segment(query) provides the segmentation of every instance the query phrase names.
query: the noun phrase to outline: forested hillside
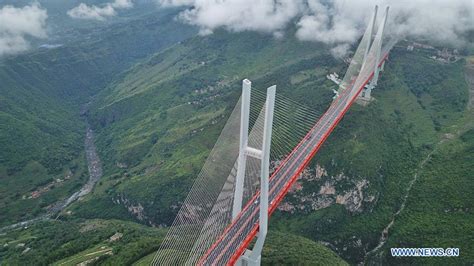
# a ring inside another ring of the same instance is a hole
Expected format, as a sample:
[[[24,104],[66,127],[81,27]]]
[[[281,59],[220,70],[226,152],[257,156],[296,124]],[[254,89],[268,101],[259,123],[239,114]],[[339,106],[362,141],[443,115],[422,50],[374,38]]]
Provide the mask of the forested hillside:
[[[135,208],[140,211],[134,215],[148,225],[166,225],[173,220],[176,210],[176,204],[184,198],[228,116],[238,99],[241,80],[246,77],[252,79],[256,89],[262,90],[271,84],[277,84],[281,93],[292,94],[306,100],[308,104],[321,111],[332,97],[330,85],[325,78],[325,72],[336,67],[335,58],[321,51],[321,45],[298,42],[295,38],[279,39],[255,33],[232,34],[222,31],[208,37],[197,37],[159,53],[146,62],[133,68],[120,79],[101,92],[91,107],[90,118],[98,134],[98,145],[105,162],[106,176],[103,180],[104,185],[89,202],[72,210],[82,217],[101,217],[103,208]],[[288,77],[310,68],[318,70],[305,75],[312,82],[300,87],[292,86]],[[320,89],[313,89],[316,84]]]
[[[231,33],[220,29],[208,36],[194,36],[197,30],[174,21],[176,11],[134,17],[132,12],[125,22],[118,21],[98,30],[89,29],[90,38],[68,43],[54,49],[38,49],[27,54],[5,58],[0,61],[0,182],[0,227],[44,214],[49,205],[77,191],[88,177],[83,148],[86,120],[97,134],[96,145],[104,167],[104,175],[91,193],[62,212],[56,220],[48,220],[0,234],[0,261],[10,264],[50,264],[73,265],[83,262],[108,265],[149,263],[180,206],[239,97],[241,80],[245,78],[252,80],[254,89],[262,91],[275,84],[278,92],[318,112],[324,112],[331,102],[335,85],[325,77],[331,72],[344,73],[347,66],[342,59],[330,55],[328,46],[314,42],[303,42],[297,39],[292,28],[281,37],[252,32]],[[390,256],[389,247],[418,247],[433,246],[461,248],[461,257],[437,259],[438,264],[470,264],[474,263],[471,231],[473,227],[472,166],[474,118],[472,109],[468,109],[469,89],[464,76],[465,57],[455,62],[441,63],[424,50],[406,51],[407,43],[402,41],[393,49],[369,106],[354,105],[329,138],[271,219],[269,238],[264,250],[263,263],[267,265],[294,264],[343,264],[349,263],[430,264],[433,260],[397,259]],[[46,186],[50,189],[36,197],[34,193]],[[48,186],[57,179],[64,180],[60,185]]]
[[[105,27],[99,32],[90,32],[85,40],[70,42],[53,49],[41,48],[26,54],[1,58],[0,65],[0,120],[2,125],[0,132],[0,206],[3,210],[0,215],[0,227],[34,217],[45,211],[47,206],[74,193],[88,178],[87,168],[85,164],[84,149],[85,121],[80,115],[86,105],[99,90],[114,80],[118,74],[132,65],[138,60],[193,35],[195,30],[171,20],[174,12],[166,12],[135,18],[134,22],[120,23]],[[169,34],[177,29],[181,30],[177,34]]]
[[[241,78],[251,78],[255,88],[262,90],[276,83],[279,92],[321,112],[328,106],[332,98],[332,83],[326,80],[325,75],[333,71],[344,72],[344,64],[323,52],[318,44],[302,43],[292,38],[276,39],[253,33],[232,34],[220,31],[211,36],[195,38],[172,47],[133,68],[119,80],[100,93],[89,114],[98,133],[98,144],[106,164],[106,175],[100,188],[85,202],[72,208],[73,215],[84,218],[124,218],[130,215],[140,222],[148,225],[163,226],[171,223],[180,201],[184,198],[239,95]],[[374,94],[375,100],[366,107],[354,106],[329,139],[308,169],[309,176],[320,176],[301,180],[302,189],[292,192],[284,204],[290,208],[281,208],[272,221],[272,228],[304,235],[312,239],[330,243],[332,248],[353,264],[363,261],[365,256],[379,244],[382,232],[404,204],[405,198],[412,199],[411,185],[419,186],[414,177],[419,175],[423,161],[458,124],[473,117],[466,110],[468,99],[468,88],[463,76],[464,60],[449,64],[439,63],[420,51],[408,52],[402,44],[394,49],[378,87]],[[465,247],[461,240],[453,240],[452,245]],[[458,221],[467,226],[469,219]],[[449,194],[444,201],[453,201]],[[464,173],[461,178],[468,179],[468,174]],[[460,261],[469,261],[469,256]],[[114,210],[103,213],[103,209]]]

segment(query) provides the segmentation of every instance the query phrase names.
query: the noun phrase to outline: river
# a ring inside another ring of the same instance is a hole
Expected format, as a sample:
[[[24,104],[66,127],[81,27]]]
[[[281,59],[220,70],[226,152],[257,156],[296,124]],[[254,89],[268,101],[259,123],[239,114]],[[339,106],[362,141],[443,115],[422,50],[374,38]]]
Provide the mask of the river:
[[[35,218],[28,220],[20,222],[7,226],[0,228],[0,232],[6,231],[21,227],[27,226],[39,221],[46,220],[50,219],[54,217],[57,218],[60,212],[77,200],[85,196],[90,193],[96,184],[101,178],[103,173],[102,169],[102,165],[96,149],[95,142],[94,133],[88,122],[86,120],[86,132],[85,137],[84,146],[88,168],[89,176],[87,183],[82,186],[80,190],[74,193],[66,199],[59,201],[52,205],[52,207],[48,209],[47,213]]]

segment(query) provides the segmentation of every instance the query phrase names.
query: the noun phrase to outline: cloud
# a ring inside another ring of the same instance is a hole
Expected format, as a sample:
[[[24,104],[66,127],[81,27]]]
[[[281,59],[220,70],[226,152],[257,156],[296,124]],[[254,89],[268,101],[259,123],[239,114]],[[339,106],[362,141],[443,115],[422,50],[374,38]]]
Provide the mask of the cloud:
[[[470,0],[455,0],[451,1],[437,0],[417,0],[416,3],[407,0],[404,0],[394,3],[392,10],[394,19],[390,26],[394,33],[401,35],[406,35],[431,39],[442,42],[465,42],[460,36],[469,31],[474,30],[474,3]]]
[[[68,11],[67,13],[70,17],[78,19],[101,20],[105,20],[107,16],[108,17],[117,15],[116,14],[115,9],[109,4],[103,7],[94,6],[89,6],[83,3],[80,4],[80,5]]]
[[[339,58],[343,58],[347,54],[350,49],[350,45],[348,43],[344,43],[342,44],[338,44],[332,48],[331,47],[330,52],[334,57]]]
[[[114,16],[117,14],[116,9],[127,9],[133,7],[133,3],[132,0],[115,0],[114,2],[106,4],[102,6],[91,5],[91,6],[82,3],[67,12],[70,17],[78,19],[95,20],[103,21],[108,17]]]
[[[355,1],[349,1],[351,8],[340,5],[338,0],[322,3],[322,1],[314,0],[309,0],[306,2],[307,8],[297,24],[298,30],[296,34],[297,37],[302,40],[312,40],[319,41],[330,44],[341,43],[349,43],[356,39],[359,35],[363,26],[366,16],[368,16],[373,8],[373,4],[366,10],[370,12],[367,12],[358,5],[353,3]]]
[[[354,42],[360,37],[368,23],[375,4],[380,6],[378,18],[386,5],[391,5],[388,27],[390,34],[405,37],[425,38],[439,42],[461,44],[465,42],[462,36],[467,32],[474,29],[474,9],[472,0],[454,0],[450,1],[442,0],[399,0],[395,1],[383,0],[359,0],[355,1],[347,0],[155,0],[163,6],[189,6],[177,17],[186,23],[199,26],[202,34],[209,34],[217,28],[222,27],[232,31],[252,30],[272,33],[279,37],[289,23],[296,21],[297,30],[296,35],[299,39],[306,41],[320,41],[334,46],[334,52],[340,54],[342,48]]]
[[[133,3],[132,0],[114,0],[116,1],[111,4],[114,8],[120,9],[127,8],[131,8],[133,7]]]
[[[297,36],[301,39],[322,41],[329,44],[353,42],[358,38],[369,21],[375,3],[382,7],[390,5],[389,21],[387,30],[393,35],[397,35],[401,37],[410,37],[423,38],[445,43],[463,43],[462,34],[474,28],[473,17],[474,3],[470,0],[455,0],[451,1],[439,0],[409,0],[387,1],[360,0],[356,1],[336,0],[327,1],[319,0],[307,0],[308,10],[299,21]],[[382,15],[383,7],[379,11],[379,19]]]
[[[46,29],[47,11],[41,7],[38,3],[33,3],[33,4],[19,8],[8,5],[5,6],[0,9],[0,55],[13,54],[27,50],[30,46],[28,38],[32,37],[37,38],[46,38],[47,36]]]
[[[179,15],[180,19],[190,24],[199,26],[201,29],[201,33],[211,33],[215,28],[224,27],[231,31],[236,31],[253,30],[267,32],[277,32],[284,28],[289,21],[299,13],[301,7],[299,1],[291,0],[211,0],[159,0],[159,3],[164,6],[175,6],[192,5],[192,7],[186,10]]]
[[[157,2],[161,5],[165,7],[174,6],[191,6],[197,1],[193,0],[157,0]]]

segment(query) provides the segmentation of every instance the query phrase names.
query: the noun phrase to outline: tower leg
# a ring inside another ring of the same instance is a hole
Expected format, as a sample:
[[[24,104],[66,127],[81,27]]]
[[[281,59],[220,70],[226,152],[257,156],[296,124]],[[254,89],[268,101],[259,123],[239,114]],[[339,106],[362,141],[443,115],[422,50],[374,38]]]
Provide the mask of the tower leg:
[[[233,220],[240,212],[242,207],[243,193],[243,189],[245,176],[247,156],[245,150],[246,152],[248,141],[249,117],[250,107],[251,83],[248,79],[244,79],[242,86],[241,109],[240,139],[239,152],[237,169],[236,182],[234,194],[234,199],[233,203],[232,216]]]
[[[261,153],[261,184],[260,195],[259,226],[259,232],[257,240],[252,251],[248,250],[242,256],[237,265],[260,265],[261,259],[261,254],[267,233],[268,227],[269,191],[269,181],[270,159],[270,153],[272,132],[273,118],[275,100],[276,86],[273,86],[267,89],[267,93],[265,113],[265,117],[262,148]]]
[[[272,133],[273,117],[275,98],[276,86],[268,87],[267,94],[265,116],[264,133],[263,140],[261,168],[261,179],[260,202],[259,232],[257,241],[250,257],[254,261],[259,261],[267,233],[268,225],[268,209],[269,201],[268,197],[269,191],[269,178],[270,156],[271,139]]]
[[[368,44],[365,51],[364,57],[363,64],[364,65],[366,61],[371,47],[373,34],[375,27],[376,18],[377,18],[378,7],[376,4],[375,6],[371,21],[369,23],[368,30],[369,30],[368,34],[369,38],[368,40]],[[363,69],[363,65],[362,67],[361,69]]]
[[[371,100],[371,92],[377,85],[380,71],[384,71],[383,70],[385,62],[384,60],[380,66],[382,48],[382,44],[387,17],[388,17],[389,7],[387,7],[381,25],[380,25],[376,36],[374,42],[371,46],[371,49],[375,49],[375,57],[374,74],[368,85],[364,88],[362,93],[360,94],[359,99],[362,100],[363,105],[364,105]],[[364,59],[363,66],[364,67],[366,62],[367,56],[367,52]],[[376,7],[375,13],[378,11]]]

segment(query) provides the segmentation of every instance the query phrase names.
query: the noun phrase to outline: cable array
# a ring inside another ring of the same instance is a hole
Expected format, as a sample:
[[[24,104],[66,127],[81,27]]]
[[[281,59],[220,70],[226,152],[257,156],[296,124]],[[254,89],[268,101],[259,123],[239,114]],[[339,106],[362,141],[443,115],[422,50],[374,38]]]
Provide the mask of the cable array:
[[[291,144],[287,146],[294,147],[289,155],[285,149],[280,148],[287,143],[272,139],[272,155],[282,155],[283,161],[270,179],[269,202],[271,206],[276,206],[294,182],[328,136],[353,103],[363,88],[372,77],[374,71],[385,58],[393,43],[391,41],[388,47],[382,49],[383,28],[379,28],[374,41],[370,47],[371,35],[366,31],[360,46],[357,50],[350,65],[339,90],[339,95],[320,119],[315,119],[316,123],[311,123],[311,129],[306,128],[302,131],[308,133],[297,145]],[[198,262],[204,265],[222,265],[235,262],[244,251],[258,230],[259,208],[259,196],[257,194],[246,206],[211,247],[205,253]],[[277,136],[283,136],[285,140],[292,141],[293,134],[298,132],[292,125],[301,125],[305,127],[305,123],[291,121],[287,119],[297,120],[303,118],[290,108],[291,112],[283,112],[284,123],[273,125]],[[290,125],[291,136],[285,136],[284,131]],[[275,115],[277,120],[282,117],[279,113]]]
[[[241,101],[240,99],[230,115],[215,145],[211,151],[173,223],[170,227],[152,262],[153,265],[194,265],[223,232],[232,220],[232,207],[238,163]],[[306,134],[321,115],[309,108],[281,95],[276,94],[271,149],[271,165],[274,170],[284,158],[290,153],[293,148]],[[258,149],[262,148],[266,93],[254,88],[251,95],[251,105],[249,119],[251,128],[249,133],[248,146]],[[244,182],[243,207],[256,194],[260,187],[261,160],[248,157],[246,163],[246,172]]]
[[[198,261],[226,231],[232,222],[232,209],[234,197],[235,183],[238,166],[241,100],[239,100],[226,123],[215,145],[211,151],[203,167],[163,241],[153,260],[152,265],[195,265]],[[276,95],[274,113],[270,156],[272,172],[286,159],[290,157],[296,146],[305,141],[311,131],[315,135],[319,129],[328,131],[332,123],[338,123],[329,115],[344,113],[374,72],[379,54],[384,57],[397,41],[390,41],[383,49],[381,29],[379,29],[373,41],[369,30],[366,31],[356,51],[339,88],[339,97],[335,99],[322,118],[320,114],[301,104],[279,94]],[[262,147],[264,123],[265,104],[266,94],[258,89],[253,89],[251,95],[251,102],[249,118],[250,124],[249,129],[248,146],[258,149]],[[243,199],[242,206],[247,205],[259,191],[261,164],[259,159],[248,157],[246,161]],[[233,232],[234,243],[241,243],[247,236],[251,234],[258,217],[257,213],[247,214],[251,218],[244,220],[249,224],[241,227],[248,231]],[[235,252],[230,249],[225,252]],[[218,256],[225,256],[224,252]]]

